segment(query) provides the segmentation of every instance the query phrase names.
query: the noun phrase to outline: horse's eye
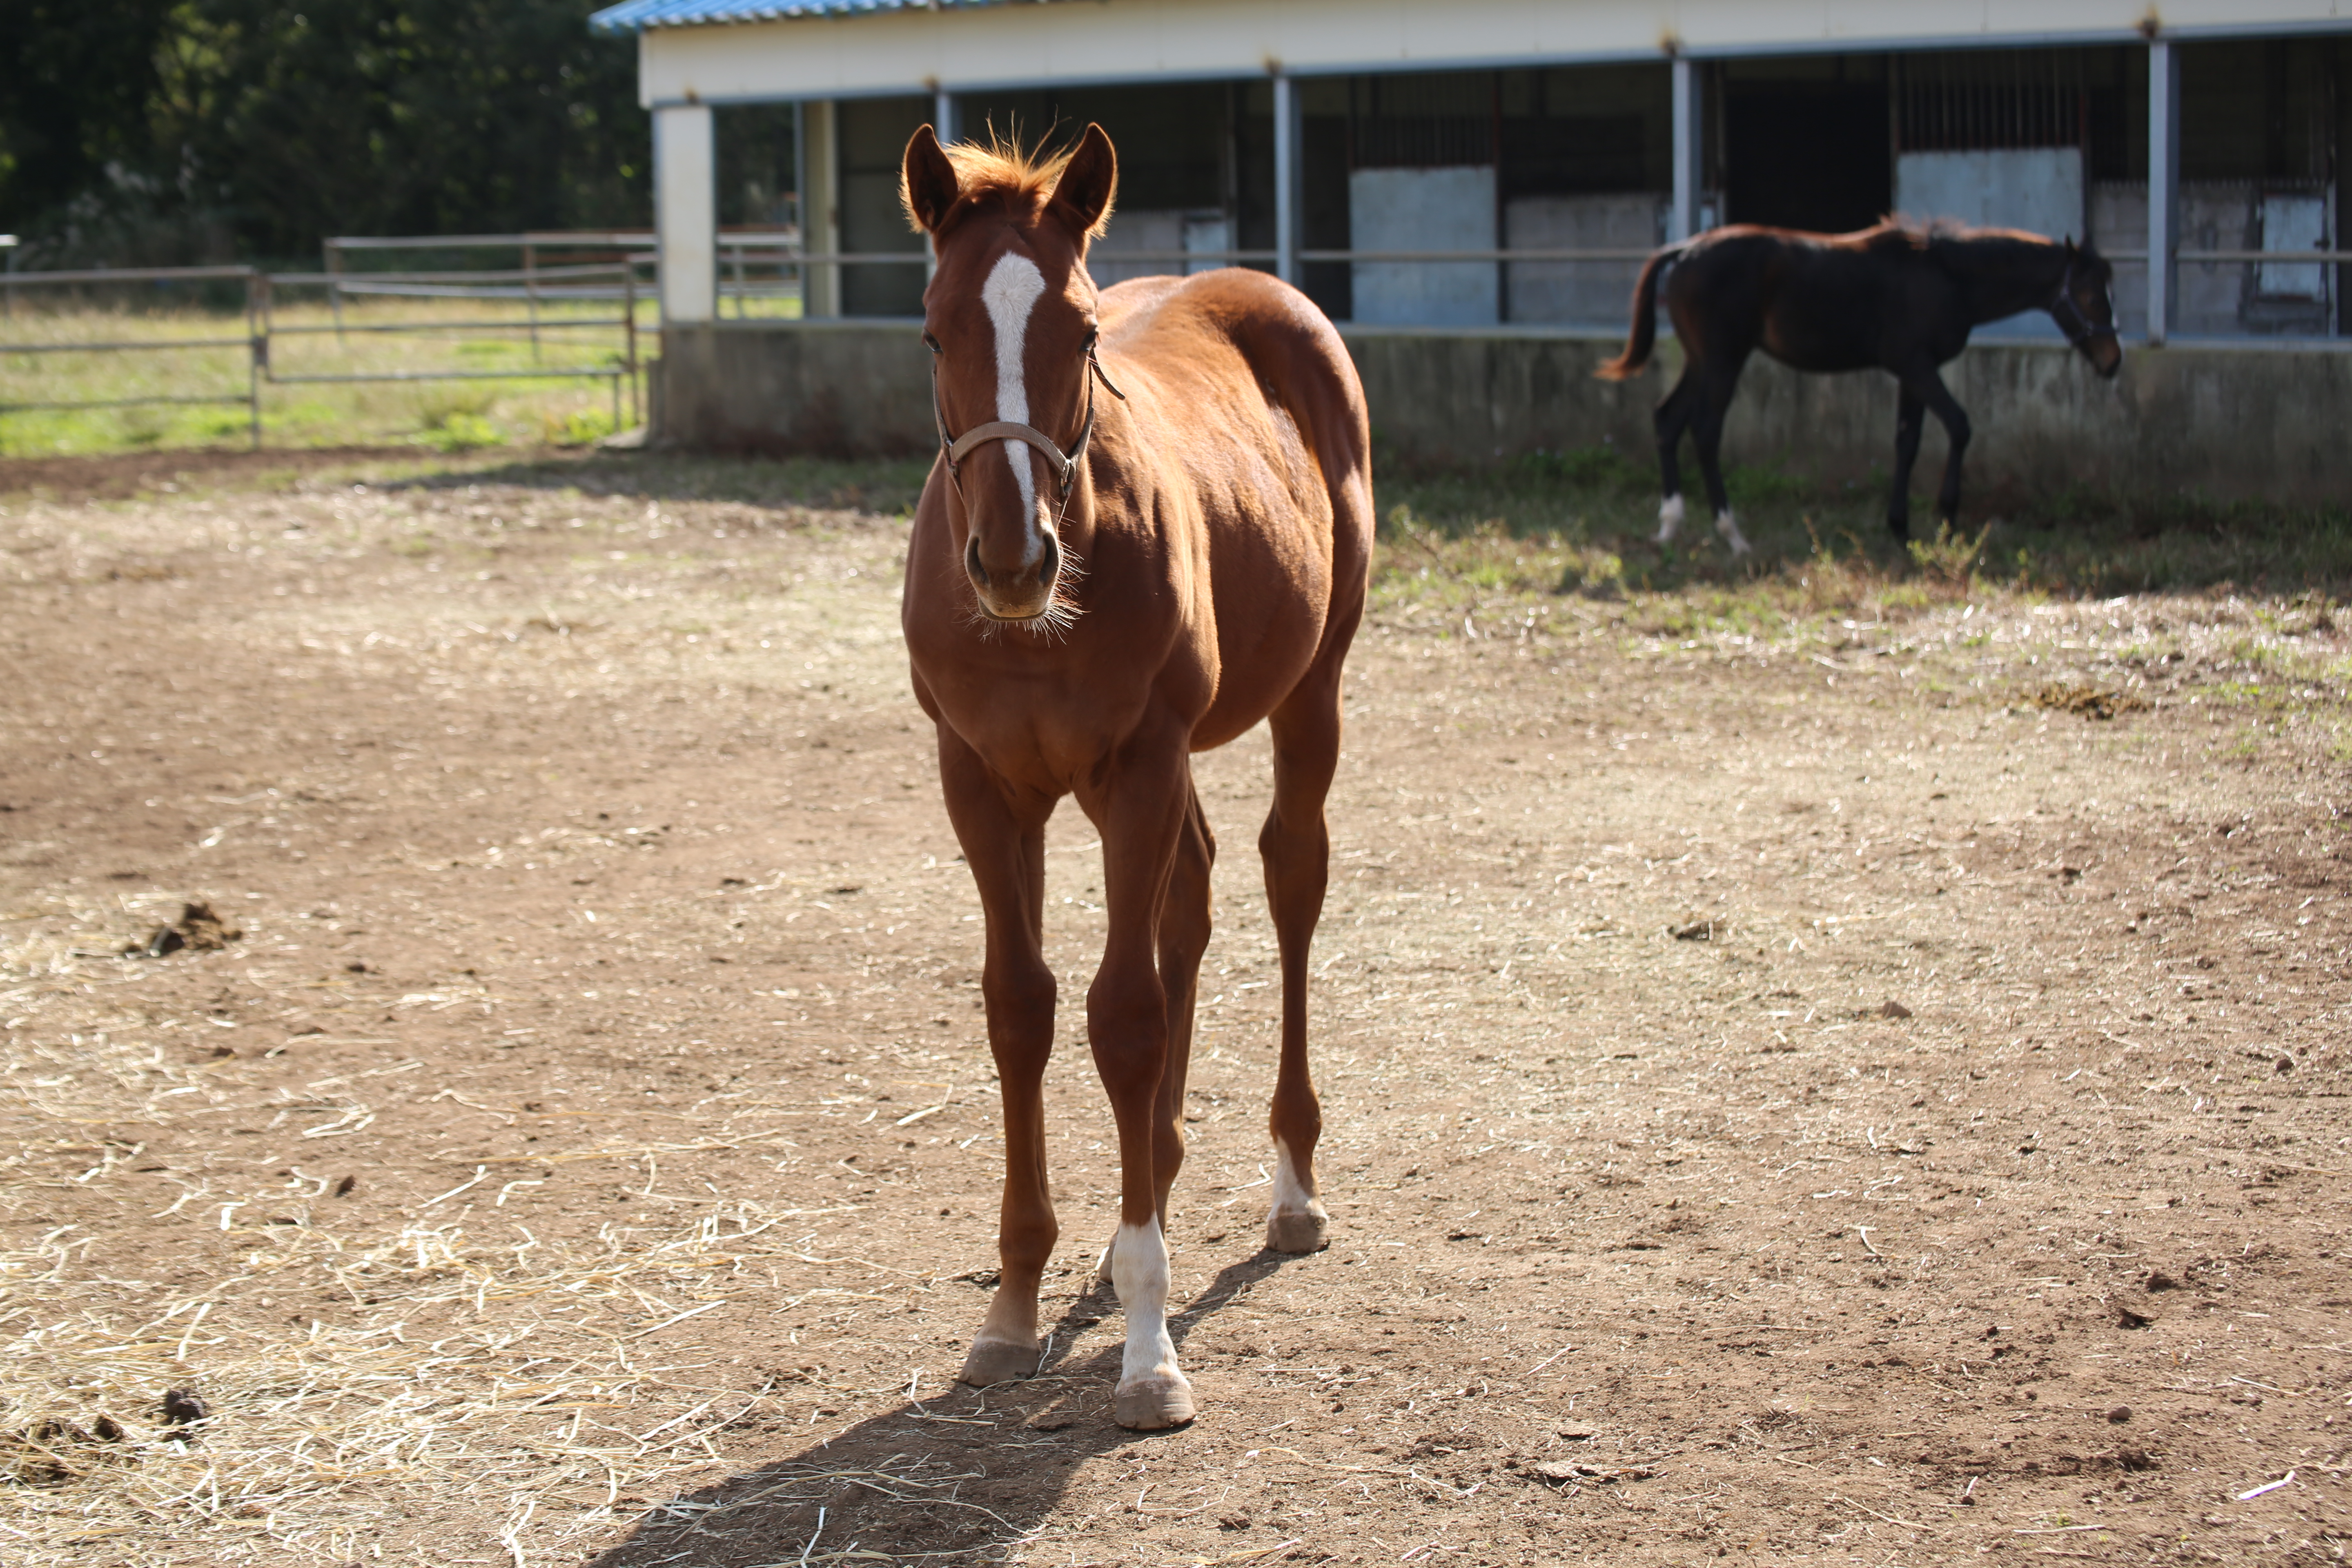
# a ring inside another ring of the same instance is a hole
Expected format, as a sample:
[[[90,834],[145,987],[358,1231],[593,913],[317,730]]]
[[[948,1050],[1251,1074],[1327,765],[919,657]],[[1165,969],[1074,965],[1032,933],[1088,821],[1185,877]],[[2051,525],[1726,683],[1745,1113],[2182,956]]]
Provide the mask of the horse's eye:
[[[936,356],[943,355],[943,350],[936,339],[927,331],[922,336],[922,340],[927,348]]]

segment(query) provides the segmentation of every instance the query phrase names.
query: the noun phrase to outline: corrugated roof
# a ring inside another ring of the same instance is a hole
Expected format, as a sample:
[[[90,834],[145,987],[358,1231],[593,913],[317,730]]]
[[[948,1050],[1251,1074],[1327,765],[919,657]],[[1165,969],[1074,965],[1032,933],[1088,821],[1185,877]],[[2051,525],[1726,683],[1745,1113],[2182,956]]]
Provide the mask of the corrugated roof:
[[[1047,0],[627,0],[593,13],[588,22],[593,32],[607,35],[635,34],[652,28],[758,22],[824,16],[845,16],[885,12],[961,9],[1015,3],[1051,3]]]

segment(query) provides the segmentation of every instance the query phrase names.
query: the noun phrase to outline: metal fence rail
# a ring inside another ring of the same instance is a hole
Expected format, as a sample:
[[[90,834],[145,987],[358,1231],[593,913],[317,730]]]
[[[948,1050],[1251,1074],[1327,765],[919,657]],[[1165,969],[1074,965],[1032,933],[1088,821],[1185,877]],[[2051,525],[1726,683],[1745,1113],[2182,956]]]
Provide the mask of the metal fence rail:
[[[262,331],[260,273],[248,266],[148,268],[108,268],[7,274],[8,314],[14,320],[16,290],[26,286],[71,287],[140,282],[199,282],[239,280],[245,284],[246,336],[237,339],[147,339],[93,343],[0,343],[0,353],[171,352],[201,348],[244,347],[247,350],[247,384],[240,394],[172,395],[111,399],[0,401],[0,414],[37,411],[67,411],[162,405],[247,405],[251,442],[257,451],[261,446],[261,382],[267,361],[267,340]]]
[[[335,273],[269,273],[243,266],[6,272],[5,284],[11,319],[17,289],[109,287],[131,283],[244,283],[246,331],[242,336],[123,338],[85,342],[0,342],[0,355],[149,353],[244,348],[247,379],[242,391],[83,399],[0,400],[0,415],[176,405],[246,405],[252,448],[263,445],[263,391],[268,386],[491,380],[605,380],[611,384],[613,424],[621,428],[622,384],[626,381],[632,422],[643,416],[638,342],[636,258],[618,261],[536,269],[536,277],[511,270],[370,274],[358,283]],[[541,331],[620,331],[624,349],[617,363],[484,369],[318,373],[278,371],[273,362],[272,341],[328,335],[457,332],[474,337],[529,337],[536,354]],[[352,322],[341,320],[341,297],[343,292],[530,302],[530,316],[523,321]],[[331,325],[280,324],[274,319],[279,289],[327,288],[334,299],[337,320]],[[615,316],[539,318],[540,299],[611,300],[622,307]],[[382,248],[459,247],[467,239],[382,243]],[[559,279],[552,289],[537,288],[537,277]]]

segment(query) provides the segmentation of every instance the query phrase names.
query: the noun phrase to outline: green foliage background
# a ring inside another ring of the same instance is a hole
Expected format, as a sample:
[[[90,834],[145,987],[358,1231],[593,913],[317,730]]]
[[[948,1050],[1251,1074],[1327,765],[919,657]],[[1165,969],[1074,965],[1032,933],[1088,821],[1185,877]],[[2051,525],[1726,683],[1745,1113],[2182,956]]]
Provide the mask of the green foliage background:
[[[591,37],[585,24],[593,0],[7,0],[0,4],[0,228],[26,237],[26,266],[164,264],[233,259],[314,262],[322,235],[488,232],[648,224],[650,216],[648,117],[636,104],[634,41]]]

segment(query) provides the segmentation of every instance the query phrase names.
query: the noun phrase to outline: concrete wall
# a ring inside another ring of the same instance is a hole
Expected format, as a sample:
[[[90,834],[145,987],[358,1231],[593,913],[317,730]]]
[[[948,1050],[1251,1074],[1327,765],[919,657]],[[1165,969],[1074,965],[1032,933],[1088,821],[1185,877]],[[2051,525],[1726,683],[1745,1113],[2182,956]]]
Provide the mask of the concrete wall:
[[[2134,493],[2192,490],[2214,496],[2341,502],[2352,498],[2352,352],[2264,347],[2129,349],[2117,380],[2104,383],[2071,350],[2023,344],[1972,347],[1945,374],[1976,426],[1969,475],[1974,492],[2004,483],[2042,492],[2078,483]],[[709,449],[875,455],[919,453],[934,447],[926,355],[911,322],[721,324],[669,330],[654,373],[656,443]],[[1505,328],[1484,333],[1351,327],[1346,332],[1368,393],[1375,432],[1395,455],[1416,463],[1472,464],[1537,448],[1567,449],[1608,442],[1645,461],[1653,447],[1649,411],[1669,384],[1676,348],[1663,342],[1660,364],[1629,384],[1600,383],[1591,374],[1616,343]],[[1776,465],[1829,480],[1862,478],[1891,467],[1896,393],[1884,374],[1802,377],[1759,356],[1749,366],[1727,424],[1728,461]],[[1930,489],[1944,444],[1931,417],[1919,482]]]
[[[770,454],[805,453],[851,457],[905,456],[937,447],[929,388],[929,357],[913,322],[834,319],[787,324],[720,322],[663,331],[661,357],[651,366],[653,445],[703,450]]]

